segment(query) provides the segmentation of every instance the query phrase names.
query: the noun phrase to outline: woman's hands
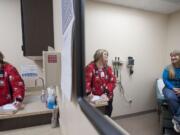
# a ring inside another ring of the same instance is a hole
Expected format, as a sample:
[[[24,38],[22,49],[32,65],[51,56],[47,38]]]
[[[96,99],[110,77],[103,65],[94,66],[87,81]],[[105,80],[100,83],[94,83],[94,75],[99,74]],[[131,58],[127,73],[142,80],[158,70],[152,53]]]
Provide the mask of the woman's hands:
[[[21,103],[23,102],[15,101],[13,104],[17,110],[20,110],[24,108],[24,104]]]
[[[174,91],[176,95],[180,95],[180,88],[173,88]]]
[[[93,94],[91,93],[87,96],[90,101],[93,97]]]
[[[101,97],[104,101],[109,101],[109,99],[107,95],[106,94],[102,94]]]

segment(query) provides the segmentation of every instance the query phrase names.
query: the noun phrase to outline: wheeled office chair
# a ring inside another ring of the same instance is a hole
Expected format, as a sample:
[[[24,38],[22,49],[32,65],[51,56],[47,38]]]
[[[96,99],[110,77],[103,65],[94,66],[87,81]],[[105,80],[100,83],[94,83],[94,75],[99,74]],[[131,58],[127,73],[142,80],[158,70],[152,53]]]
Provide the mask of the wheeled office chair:
[[[168,129],[173,128],[172,119],[172,114],[170,112],[168,105],[168,103],[167,103],[165,98],[162,92],[163,89],[165,85],[164,84],[163,80],[160,78],[161,79],[157,79],[156,82],[156,89],[157,105],[157,113],[158,111],[160,126],[162,135],[163,134],[165,134],[167,128]]]

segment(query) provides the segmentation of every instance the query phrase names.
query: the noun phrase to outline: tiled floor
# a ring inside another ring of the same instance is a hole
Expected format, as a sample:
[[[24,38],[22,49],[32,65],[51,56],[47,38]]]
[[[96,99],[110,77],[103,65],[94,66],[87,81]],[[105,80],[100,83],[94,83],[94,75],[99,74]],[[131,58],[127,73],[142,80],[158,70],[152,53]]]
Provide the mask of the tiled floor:
[[[0,132],[0,135],[61,135],[60,130],[60,128],[51,128],[51,125],[45,125],[41,126],[37,126],[28,128],[19,129],[15,130],[11,130],[3,132]]]
[[[159,124],[158,117],[156,112],[152,113],[150,113],[146,114],[133,117],[126,118],[122,119],[116,119],[115,121],[120,125],[126,130],[131,134],[129,135],[160,135],[160,129]],[[166,135],[177,135],[177,133],[176,133],[172,130]]]

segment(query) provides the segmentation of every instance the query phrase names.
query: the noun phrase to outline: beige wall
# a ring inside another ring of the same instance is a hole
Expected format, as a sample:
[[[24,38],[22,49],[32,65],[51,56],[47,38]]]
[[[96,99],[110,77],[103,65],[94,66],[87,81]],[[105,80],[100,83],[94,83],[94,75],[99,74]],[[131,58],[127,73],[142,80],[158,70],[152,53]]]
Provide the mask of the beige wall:
[[[170,58],[169,56],[170,52],[174,50],[175,49],[176,49],[180,50],[180,11],[176,13],[175,13],[171,15],[170,14],[169,20],[168,35],[168,36],[167,53],[166,51],[167,55],[166,56],[167,64],[171,63],[170,62]]]
[[[0,0],[0,42],[0,51],[2,51],[3,52],[5,56],[5,60],[6,60],[11,63],[20,71],[20,66],[24,64],[36,64],[39,68],[40,72],[42,69],[42,63],[40,62],[35,62],[24,57],[21,49],[22,43],[22,37],[21,20],[20,1],[21,0]],[[34,83],[32,84],[30,81],[26,82],[26,86],[30,86],[34,85]],[[40,75],[42,74],[41,72]]]
[[[61,106],[61,116],[60,120],[61,128],[63,135],[98,135],[98,133],[81,110],[78,104],[69,101],[64,99],[60,101],[62,102],[60,106]]]
[[[81,110],[78,104],[75,103],[67,100],[65,99],[67,98],[63,97],[61,99],[61,105],[60,111],[61,109],[60,119],[61,129],[64,135],[98,135],[97,131],[94,128],[85,116]],[[53,1],[54,11],[54,26],[55,46],[56,50],[61,51],[62,43],[62,38],[61,29],[62,31],[61,24],[61,0],[55,0]],[[63,88],[62,92],[65,91]],[[68,64],[67,66],[69,66]]]
[[[92,59],[92,55],[97,48],[97,44],[101,48],[105,48],[109,50],[110,54],[110,60],[115,56],[119,56],[126,60],[127,55],[135,56],[135,73],[130,79],[128,76],[126,66],[124,65],[122,70],[123,82],[125,89],[130,97],[134,100],[132,106],[130,106],[124,102],[117,89],[115,92],[114,109],[113,116],[124,115],[122,114],[137,112],[154,108],[155,106],[153,83],[155,78],[159,77],[165,60],[163,58],[165,55],[164,47],[167,43],[166,39],[167,25],[167,17],[163,15],[119,7],[110,5],[102,4],[101,5],[93,2],[88,2],[86,16],[86,31],[87,43],[86,54],[87,56],[86,61],[88,62]],[[21,49],[22,41],[21,18],[20,9],[20,0],[0,0],[0,37],[1,35],[0,42],[1,42],[0,49],[6,55],[6,60],[10,62],[20,70],[20,65],[29,63],[34,64],[35,62],[24,57],[23,57]],[[68,135],[74,135],[85,134],[94,135],[98,134],[94,128],[84,115],[78,105],[63,98],[61,112],[61,123],[62,131]],[[61,29],[61,5],[60,0],[54,0],[54,26],[55,46],[56,50],[61,51],[62,40]],[[179,20],[174,18],[179,15],[172,15],[170,23],[172,25],[171,29],[175,23],[177,26],[172,32],[176,31]],[[168,47],[170,51],[171,48],[171,42],[175,42],[169,38]],[[177,43],[175,47],[179,47]],[[40,68],[42,70],[40,61]],[[177,37],[176,40],[178,42]]]
[[[126,60],[128,56],[133,56],[135,59],[134,74],[130,77],[129,77],[126,65],[126,61],[122,69],[122,83],[127,94],[133,101],[132,105],[130,105],[124,101],[117,88],[115,90],[114,104],[113,116],[117,116],[127,114],[154,109],[155,105],[154,83],[156,78],[160,77],[162,69],[165,63],[165,50],[167,42],[167,35],[168,17],[165,15],[122,7],[103,3],[99,3],[94,1],[89,0],[86,5],[86,21],[85,25],[86,35],[86,64],[90,62],[93,58],[93,55],[96,49],[100,48],[104,48],[108,50],[110,55],[109,60],[109,64],[111,64],[111,60],[116,56],[119,56],[122,60]]]
[[[55,50],[60,51],[61,51],[63,41],[61,40],[63,40],[61,30],[62,32],[61,24],[62,26],[61,13],[61,0],[53,0],[53,7],[54,23],[54,39],[55,45],[54,43],[55,49]]]

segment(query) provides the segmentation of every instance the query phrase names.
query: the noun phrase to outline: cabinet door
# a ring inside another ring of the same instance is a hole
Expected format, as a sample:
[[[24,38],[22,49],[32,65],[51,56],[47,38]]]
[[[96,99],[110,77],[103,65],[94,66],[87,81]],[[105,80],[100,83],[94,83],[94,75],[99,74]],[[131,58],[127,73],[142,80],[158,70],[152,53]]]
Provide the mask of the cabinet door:
[[[48,46],[54,47],[54,43],[53,26],[53,7],[52,0],[21,0],[21,5],[22,21],[23,41],[23,46],[24,56],[42,56],[42,52],[43,50],[46,51],[48,50]]]

